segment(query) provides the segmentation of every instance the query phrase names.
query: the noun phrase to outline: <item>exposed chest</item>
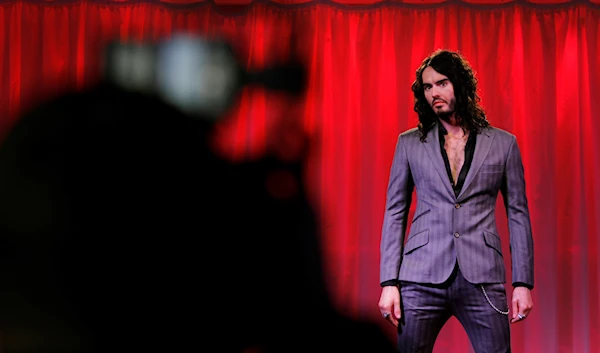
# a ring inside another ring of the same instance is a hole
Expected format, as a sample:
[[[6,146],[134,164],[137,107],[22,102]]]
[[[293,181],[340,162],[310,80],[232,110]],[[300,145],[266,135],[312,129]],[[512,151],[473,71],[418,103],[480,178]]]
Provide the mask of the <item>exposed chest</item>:
[[[453,137],[447,134],[445,137],[444,149],[445,148],[448,158],[454,181],[456,181],[459,173],[465,161],[465,149],[467,142],[467,134],[463,137]]]

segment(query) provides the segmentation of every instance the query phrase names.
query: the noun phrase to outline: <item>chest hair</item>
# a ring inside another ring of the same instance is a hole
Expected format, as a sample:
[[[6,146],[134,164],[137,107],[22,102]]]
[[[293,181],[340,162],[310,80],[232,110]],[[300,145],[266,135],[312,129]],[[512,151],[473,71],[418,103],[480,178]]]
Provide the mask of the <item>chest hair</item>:
[[[468,138],[468,134],[463,135],[465,136],[458,137],[454,135],[447,134],[445,137],[445,142],[444,147],[447,153],[451,170],[453,181],[456,185],[460,171],[464,164],[465,158],[465,148]]]

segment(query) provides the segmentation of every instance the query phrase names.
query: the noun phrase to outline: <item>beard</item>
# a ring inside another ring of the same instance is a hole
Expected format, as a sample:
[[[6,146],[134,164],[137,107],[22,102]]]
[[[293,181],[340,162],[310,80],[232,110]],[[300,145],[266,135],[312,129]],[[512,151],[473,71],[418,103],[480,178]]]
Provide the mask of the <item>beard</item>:
[[[432,110],[433,108],[435,114],[441,119],[445,120],[446,122],[454,114],[456,110],[455,107],[456,100],[452,99],[447,105],[448,109],[446,110],[436,110],[436,109],[432,107]]]
[[[442,111],[435,114],[441,119],[446,120],[447,120],[454,114],[455,110],[445,110],[447,111]]]

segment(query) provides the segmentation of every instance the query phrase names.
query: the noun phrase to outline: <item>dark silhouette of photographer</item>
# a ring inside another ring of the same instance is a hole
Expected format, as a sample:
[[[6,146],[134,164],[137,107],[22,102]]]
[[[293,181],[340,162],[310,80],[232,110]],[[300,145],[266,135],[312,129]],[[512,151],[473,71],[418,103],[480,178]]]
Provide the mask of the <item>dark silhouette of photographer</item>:
[[[78,352],[153,351],[296,352],[362,350],[372,352],[394,352],[392,344],[376,325],[351,319],[334,310],[325,286],[319,240],[319,218],[309,203],[303,181],[303,160],[285,160],[269,154],[258,160],[234,163],[216,154],[209,143],[215,122],[184,114],[154,95],[124,90],[107,82],[85,90],[69,93],[33,108],[22,116],[0,146],[0,275],[4,287],[0,291],[0,347],[2,352]]]

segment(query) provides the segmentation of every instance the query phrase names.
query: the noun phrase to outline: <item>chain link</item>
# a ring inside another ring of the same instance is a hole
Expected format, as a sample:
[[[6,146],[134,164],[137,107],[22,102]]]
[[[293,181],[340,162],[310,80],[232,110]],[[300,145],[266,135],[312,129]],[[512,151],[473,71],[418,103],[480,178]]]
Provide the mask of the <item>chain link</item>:
[[[509,307],[507,311],[502,311],[495,306],[491,301],[486,292],[483,285],[480,285],[481,288],[484,295],[488,302],[494,310],[503,315],[508,315],[510,309]]]

